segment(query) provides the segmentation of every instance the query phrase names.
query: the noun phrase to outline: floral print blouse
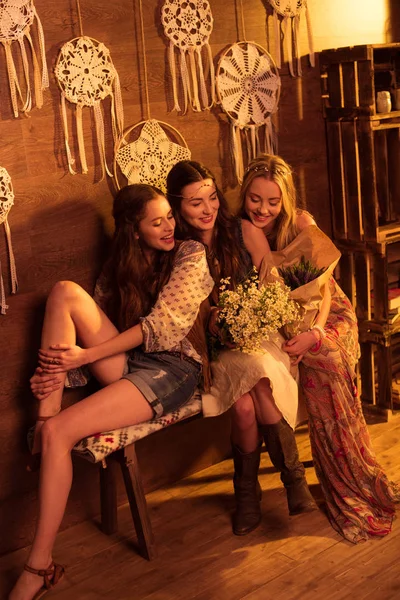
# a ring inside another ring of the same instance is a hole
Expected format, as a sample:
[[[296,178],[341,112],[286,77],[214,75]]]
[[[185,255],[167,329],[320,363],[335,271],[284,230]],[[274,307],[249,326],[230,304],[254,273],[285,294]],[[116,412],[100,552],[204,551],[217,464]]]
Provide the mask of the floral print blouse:
[[[154,306],[149,315],[140,319],[144,337],[143,346],[144,352],[156,352],[163,351],[182,352],[186,355],[200,362],[202,362],[198,354],[190,343],[187,337],[196,319],[201,302],[208,297],[214,286],[214,282],[209,272],[204,246],[200,242],[189,240],[181,243],[177,251],[172,272],[169,281],[162,289]]]

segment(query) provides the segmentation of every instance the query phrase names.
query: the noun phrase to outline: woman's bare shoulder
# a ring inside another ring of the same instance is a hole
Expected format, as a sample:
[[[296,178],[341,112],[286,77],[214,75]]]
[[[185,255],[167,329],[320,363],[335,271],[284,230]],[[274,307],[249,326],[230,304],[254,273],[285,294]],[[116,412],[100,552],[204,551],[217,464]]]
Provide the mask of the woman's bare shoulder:
[[[310,213],[304,210],[299,210],[296,215],[296,226],[299,232],[300,231],[311,225],[317,225],[316,222]]]

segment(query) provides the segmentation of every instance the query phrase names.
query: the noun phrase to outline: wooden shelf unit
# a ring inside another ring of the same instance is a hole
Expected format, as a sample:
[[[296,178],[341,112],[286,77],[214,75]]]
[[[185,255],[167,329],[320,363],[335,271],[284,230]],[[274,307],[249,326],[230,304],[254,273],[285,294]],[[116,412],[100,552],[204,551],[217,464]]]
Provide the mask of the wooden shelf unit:
[[[342,252],[340,267],[340,283],[356,309],[360,331],[361,358],[359,364],[359,380],[362,401],[383,411],[393,411],[397,406],[392,384],[393,368],[392,347],[400,341],[400,318],[391,324],[388,303],[388,289],[393,286],[398,287],[400,276],[400,110],[379,114],[376,109],[376,93],[385,89],[392,93],[392,104],[395,108],[395,91],[400,88],[400,43],[356,46],[322,51],[320,57],[322,100],[326,125],[333,232],[334,241]]]

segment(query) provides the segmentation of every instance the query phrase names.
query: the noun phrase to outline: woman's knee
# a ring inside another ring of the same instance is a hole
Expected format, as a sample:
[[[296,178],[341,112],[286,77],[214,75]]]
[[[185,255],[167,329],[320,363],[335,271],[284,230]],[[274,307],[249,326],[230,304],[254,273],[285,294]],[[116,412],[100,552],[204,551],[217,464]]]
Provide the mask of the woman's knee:
[[[61,419],[56,416],[44,422],[40,432],[41,436],[42,453],[50,452],[59,449],[63,450],[63,451],[72,449],[74,444],[70,440],[66,429]]]
[[[84,290],[79,285],[72,281],[67,280],[63,280],[57,282],[53,287],[49,295],[48,299],[48,303],[65,303],[70,302],[79,298]]]
[[[234,404],[232,413],[232,417],[235,422],[236,426],[242,429],[246,429],[252,425],[256,420],[256,416],[254,404],[253,400],[249,394],[245,394]]]

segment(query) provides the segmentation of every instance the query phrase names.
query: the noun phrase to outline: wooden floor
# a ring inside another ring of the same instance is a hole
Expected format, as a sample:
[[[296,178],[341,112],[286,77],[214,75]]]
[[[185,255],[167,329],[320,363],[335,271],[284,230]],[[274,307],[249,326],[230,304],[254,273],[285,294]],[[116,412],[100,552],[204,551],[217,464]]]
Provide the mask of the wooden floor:
[[[354,546],[343,540],[330,526],[322,510],[294,517],[288,517],[284,493],[277,474],[273,472],[267,455],[263,454],[261,471],[263,522],[257,530],[245,537],[237,537],[231,534],[230,515],[233,507],[232,492],[232,462],[225,461],[166,488],[151,493],[147,496],[158,549],[158,558],[149,563],[136,554],[135,537],[128,507],[124,506],[119,510],[120,533],[109,538],[100,532],[96,522],[88,522],[72,527],[58,536],[54,558],[67,567],[66,577],[48,597],[57,600],[192,600],[301,600],[313,599],[324,600],[389,600],[400,599],[400,521],[396,521],[390,536]],[[400,418],[396,417],[389,422],[369,425],[377,455],[391,479],[400,483]],[[26,548],[0,558],[0,596],[4,599],[27,554]],[[310,459],[308,436],[304,429],[296,434],[302,461]],[[308,467],[307,478],[315,498],[320,499],[319,489],[313,467]]]

